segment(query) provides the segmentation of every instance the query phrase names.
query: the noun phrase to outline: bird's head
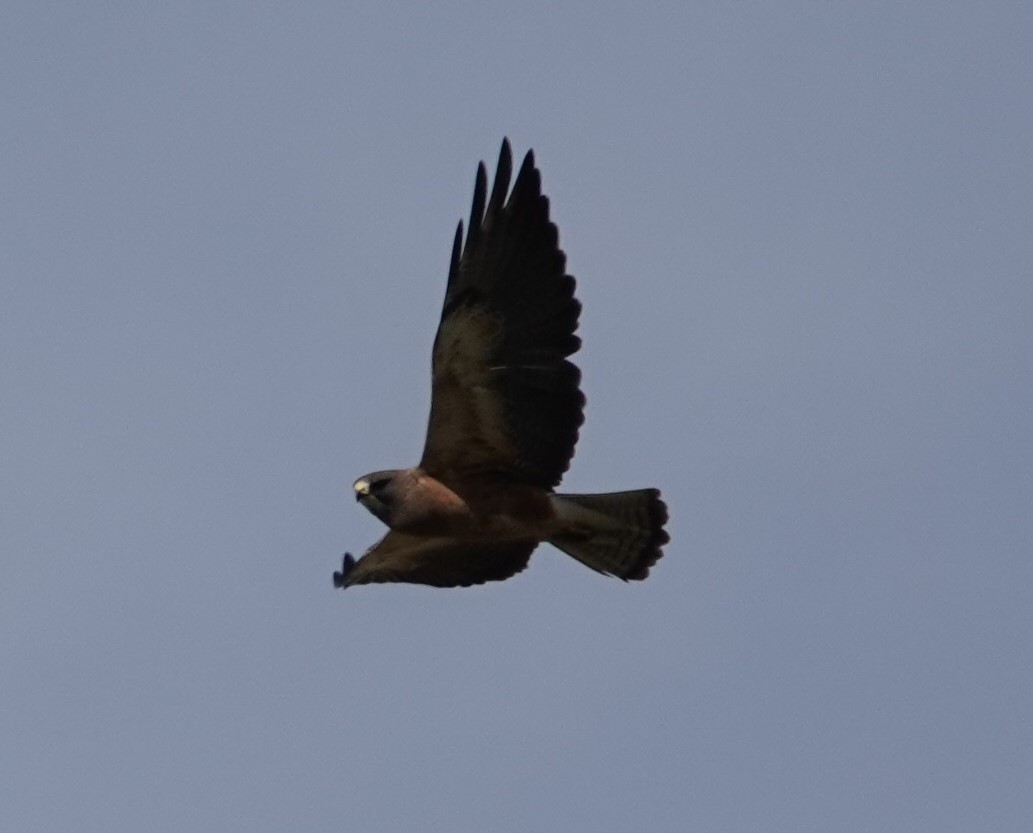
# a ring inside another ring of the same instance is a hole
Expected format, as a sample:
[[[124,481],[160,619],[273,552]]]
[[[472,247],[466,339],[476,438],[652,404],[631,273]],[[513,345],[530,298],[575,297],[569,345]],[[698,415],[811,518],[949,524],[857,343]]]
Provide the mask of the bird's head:
[[[370,473],[359,478],[353,485],[356,500],[360,503],[379,519],[390,526],[392,511],[398,496],[398,475],[403,473],[399,470],[389,470]]]

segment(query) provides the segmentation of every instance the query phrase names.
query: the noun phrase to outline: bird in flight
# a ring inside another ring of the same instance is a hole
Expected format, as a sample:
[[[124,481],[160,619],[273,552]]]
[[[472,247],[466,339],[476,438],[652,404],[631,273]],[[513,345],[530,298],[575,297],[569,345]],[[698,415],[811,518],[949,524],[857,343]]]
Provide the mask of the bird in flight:
[[[348,552],[333,579],[338,588],[367,583],[404,582],[444,587],[468,586],[506,579],[523,570],[537,544],[547,542],[596,571],[626,580],[644,580],[667,544],[667,508],[656,488],[598,494],[558,494],[554,492],[570,463],[584,416],[579,370],[569,359],[582,343],[575,334],[581,309],[550,212],[532,150],[527,152],[510,193],[512,155],[508,140],[503,141],[490,197],[484,163],[479,164],[466,240],[461,220],[455,235],[444,303],[432,353],[432,395],[423,457],[414,468],[373,472],[354,481],[355,499],[389,527],[388,533],[357,560]]]

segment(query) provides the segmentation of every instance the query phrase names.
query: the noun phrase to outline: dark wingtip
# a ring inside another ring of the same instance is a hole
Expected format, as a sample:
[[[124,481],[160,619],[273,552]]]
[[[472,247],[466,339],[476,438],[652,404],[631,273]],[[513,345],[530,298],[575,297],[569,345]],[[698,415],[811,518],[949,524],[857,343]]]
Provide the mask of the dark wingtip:
[[[509,174],[512,168],[512,149],[508,137],[503,137],[500,149],[497,168],[500,172],[503,168],[507,169],[507,189],[508,185]]]
[[[528,149],[522,161],[521,169],[534,170],[536,166],[535,154],[533,149]]]
[[[462,253],[463,233],[464,228],[462,220],[460,220],[455,233],[450,263],[448,279],[450,283],[456,278],[458,271]]]
[[[342,570],[333,572],[333,580],[335,588],[343,589],[348,575],[356,563],[356,559],[351,554],[346,552],[343,557],[342,562]]]
[[[487,209],[486,222],[493,223],[496,217],[502,209],[508,192],[512,174],[512,154],[508,138],[504,138],[500,151],[495,175],[495,179]]]
[[[518,172],[511,197],[511,201],[518,201],[529,198],[541,198],[541,178],[536,166],[534,153],[533,149],[529,149],[525,155],[522,163]],[[548,203],[545,199],[546,217],[548,212]]]
[[[470,250],[475,244],[480,235],[484,219],[484,211],[487,194],[487,172],[483,160],[478,165],[470,214],[469,227],[466,243],[466,249]]]

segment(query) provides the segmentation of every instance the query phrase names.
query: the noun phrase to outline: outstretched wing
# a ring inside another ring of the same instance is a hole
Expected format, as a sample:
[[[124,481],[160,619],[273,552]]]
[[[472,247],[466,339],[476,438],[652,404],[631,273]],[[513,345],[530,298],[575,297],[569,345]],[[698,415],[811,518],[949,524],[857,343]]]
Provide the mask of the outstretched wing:
[[[468,586],[506,579],[525,569],[536,543],[477,544],[442,538],[424,538],[391,531],[358,560],[346,553],[341,571],[333,573],[335,587],[345,588],[356,584],[398,582],[414,583],[442,587]]]
[[[575,335],[581,304],[574,298],[575,280],[565,272],[565,255],[559,247],[557,227],[549,220],[549,202],[541,193],[541,180],[531,150],[526,155],[507,201],[513,161],[508,140],[503,142],[491,196],[487,199],[487,176],[483,163],[479,166],[465,246],[461,222],[456,233],[442,315],[433,349],[431,411],[421,468],[445,482],[481,472],[503,472],[518,481],[546,488],[555,487],[568,467],[583,419],[584,397],[579,388],[580,371],[566,358],[578,350],[581,340]]]

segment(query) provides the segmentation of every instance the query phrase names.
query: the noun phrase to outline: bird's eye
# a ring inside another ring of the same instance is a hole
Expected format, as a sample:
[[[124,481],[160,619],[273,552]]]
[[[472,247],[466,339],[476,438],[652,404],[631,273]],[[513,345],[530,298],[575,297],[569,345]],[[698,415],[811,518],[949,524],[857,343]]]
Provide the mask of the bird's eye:
[[[387,487],[391,480],[385,478],[373,481],[370,486],[370,490],[375,493],[380,493]]]

